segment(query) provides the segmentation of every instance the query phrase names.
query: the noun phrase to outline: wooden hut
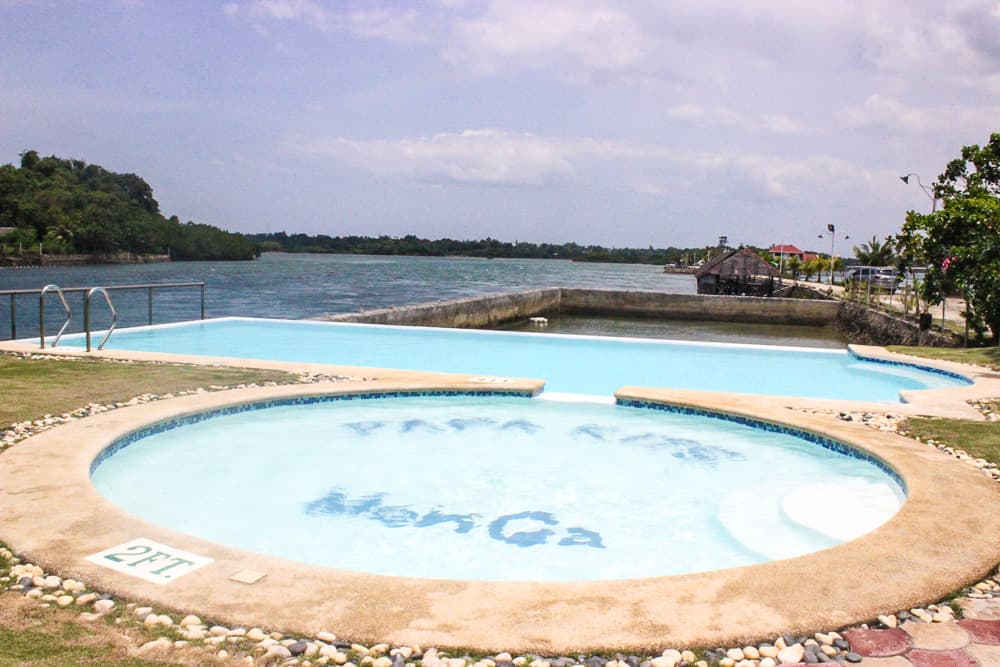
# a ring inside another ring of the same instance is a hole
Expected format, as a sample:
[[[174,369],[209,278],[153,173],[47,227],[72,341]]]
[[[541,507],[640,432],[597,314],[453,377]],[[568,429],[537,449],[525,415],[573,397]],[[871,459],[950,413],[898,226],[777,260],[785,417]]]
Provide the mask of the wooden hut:
[[[774,292],[774,279],[779,276],[779,272],[765,260],[751,250],[745,248],[721,253],[704,264],[695,274],[698,294],[769,296]]]

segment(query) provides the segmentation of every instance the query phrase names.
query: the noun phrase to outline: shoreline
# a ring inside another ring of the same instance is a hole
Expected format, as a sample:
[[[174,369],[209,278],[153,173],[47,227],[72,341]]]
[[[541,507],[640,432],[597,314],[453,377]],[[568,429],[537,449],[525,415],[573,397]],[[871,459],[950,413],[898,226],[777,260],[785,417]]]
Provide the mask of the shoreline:
[[[0,256],[0,268],[38,268],[50,266],[104,265],[162,263],[172,261],[169,254],[139,254],[126,252],[124,253],[98,253],[59,255],[12,255]]]

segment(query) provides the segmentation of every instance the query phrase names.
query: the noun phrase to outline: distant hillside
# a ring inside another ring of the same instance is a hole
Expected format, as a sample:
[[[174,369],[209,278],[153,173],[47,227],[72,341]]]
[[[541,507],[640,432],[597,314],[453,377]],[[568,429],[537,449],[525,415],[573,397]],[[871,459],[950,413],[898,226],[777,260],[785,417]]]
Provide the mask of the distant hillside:
[[[22,152],[20,168],[7,164],[0,167],[0,227],[12,227],[16,229],[0,237],[0,254],[38,253],[40,244],[45,255],[78,253],[99,255],[127,252],[139,254],[169,254],[173,260],[251,260],[259,254],[254,243],[240,234],[226,232],[210,225],[190,222],[182,224],[176,216],[166,218],[161,214],[151,186],[136,174],[119,174],[80,160],[67,160],[53,156],[40,158],[35,150]]]

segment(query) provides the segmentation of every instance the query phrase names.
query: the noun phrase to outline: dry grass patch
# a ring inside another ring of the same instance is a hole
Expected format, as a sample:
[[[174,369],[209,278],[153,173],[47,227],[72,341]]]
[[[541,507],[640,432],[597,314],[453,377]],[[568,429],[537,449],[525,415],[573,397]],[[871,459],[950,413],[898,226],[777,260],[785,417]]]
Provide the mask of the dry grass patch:
[[[12,354],[0,354],[0,431],[10,423],[38,419],[47,414],[59,415],[93,403],[105,404],[125,401],[145,393],[172,393],[204,387],[272,382],[285,383],[295,381],[296,375],[276,371],[145,363],[126,363],[89,359],[31,359]],[[153,637],[133,625],[113,623],[113,619],[86,623],[77,620],[73,611],[45,608],[15,592],[1,592],[0,597],[0,667],[19,665],[67,665],[145,667],[172,665],[237,664],[236,660],[221,662],[201,652],[171,651],[169,655],[138,655],[138,647]]]
[[[37,419],[47,414],[59,415],[93,403],[109,403],[123,401],[145,393],[169,393],[215,385],[226,386],[249,383],[286,382],[294,381],[296,376],[283,372],[248,369],[131,362],[127,363],[88,359],[61,360],[53,359],[31,359],[9,354],[0,356],[0,429],[14,422]]]
[[[989,368],[996,371],[1000,371],[1000,347],[964,348],[937,348],[894,345],[887,347],[890,351],[924,358],[936,359],[954,362],[973,364]]]

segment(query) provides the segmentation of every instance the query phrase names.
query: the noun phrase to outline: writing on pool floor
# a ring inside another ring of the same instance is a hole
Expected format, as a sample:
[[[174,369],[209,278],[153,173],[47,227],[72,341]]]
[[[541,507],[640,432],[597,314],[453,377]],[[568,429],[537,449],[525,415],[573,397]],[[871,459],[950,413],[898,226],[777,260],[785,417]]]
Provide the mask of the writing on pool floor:
[[[332,489],[324,496],[305,504],[305,513],[314,516],[353,516],[378,522],[389,528],[413,527],[422,528],[449,523],[454,524],[454,533],[467,534],[476,528],[479,515],[472,513],[464,514],[446,513],[436,508],[422,514],[407,506],[383,504],[385,493],[380,493],[354,498],[337,489]],[[600,533],[579,526],[562,528],[558,520],[552,513],[543,511],[523,511],[500,516],[488,522],[486,527],[490,538],[519,547],[529,547],[549,543],[550,538],[557,539],[557,546],[582,546],[605,549]]]
[[[158,584],[166,584],[211,562],[213,559],[201,556],[144,538],[138,538],[85,557],[90,562]]]

